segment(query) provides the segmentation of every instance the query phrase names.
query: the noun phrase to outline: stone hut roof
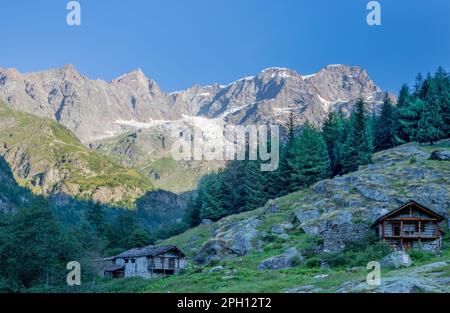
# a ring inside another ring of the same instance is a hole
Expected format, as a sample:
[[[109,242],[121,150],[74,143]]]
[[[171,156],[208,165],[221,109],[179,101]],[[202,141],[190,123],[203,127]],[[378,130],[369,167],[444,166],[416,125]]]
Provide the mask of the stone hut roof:
[[[183,257],[185,256],[183,252],[175,246],[170,245],[162,246],[155,246],[152,245],[141,248],[134,248],[117,255],[107,259],[128,258],[142,257],[144,256],[153,257],[170,251],[174,251],[178,254]]]
[[[107,272],[114,272],[119,270],[124,269],[124,266],[119,265],[115,264],[108,266],[104,268],[104,271]]]

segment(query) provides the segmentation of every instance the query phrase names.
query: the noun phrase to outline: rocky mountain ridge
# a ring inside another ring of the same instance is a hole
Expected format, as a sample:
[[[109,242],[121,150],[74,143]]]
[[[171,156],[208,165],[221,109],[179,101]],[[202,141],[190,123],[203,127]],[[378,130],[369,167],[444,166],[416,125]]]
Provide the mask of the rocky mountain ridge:
[[[383,93],[369,77],[366,71],[360,68],[343,65],[330,65],[312,75],[303,76],[292,70],[284,68],[271,68],[264,70],[256,75],[238,80],[227,85],[193,86],[187,90],[168,94],[162,91],[155,81],[149,78],[139,69],[108,82],[100,80],[91,80],[79,73],[72,64],[62,68],[39,72],[23,74],[14,69],[0,69],[0,98],[17,110],[56,120],[68,128],[85,144],[105,138],[114,137],[136,128],[151,128],[169,121],[175,121],[187,116],[199,116],[211,119],[221,118],[232,124],[244,124],[269,121],[274,122],[283,122],[291,110],[297,115],[300,123],[307,120],[319,124],[328,108],[342,108],[345,112],[359,98],[364,98],[373,108],[383,100]]]

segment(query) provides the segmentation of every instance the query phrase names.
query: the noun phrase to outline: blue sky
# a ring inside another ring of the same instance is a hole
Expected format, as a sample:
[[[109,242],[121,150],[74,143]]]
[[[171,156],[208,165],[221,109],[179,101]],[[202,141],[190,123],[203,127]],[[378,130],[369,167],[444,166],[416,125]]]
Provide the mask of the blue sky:
[[[2,0],[0,4],[0,26],[1,32],[0,67],[13,67],[26,72],[58,67],[72,62],[81,73],[91,78],[111,79],[139,67],[167,92],[186,88],[194,84],[227,83],[242,77],[254,74],[267,67],[275,66],[292,68],[302,74],[310,74],[329,64],[341,63],[360,66],[367,69],[371,77],[383,89],[396,92],[403,82],[412,82],[418,72],[433,72],[440,64],[450,70],[450,0],[380,0],[382,8],[382,25],[369,27],[366,22],[368,0],[123,0],[79,0],[82,8],[82,27],[71,27],[66,24],[66,0]]]

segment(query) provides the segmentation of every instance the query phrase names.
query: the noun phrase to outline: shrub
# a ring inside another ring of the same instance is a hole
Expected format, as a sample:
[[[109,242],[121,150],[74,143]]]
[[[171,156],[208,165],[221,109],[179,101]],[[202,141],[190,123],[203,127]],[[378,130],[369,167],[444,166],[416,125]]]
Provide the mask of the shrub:
[[[306,261],[306,267],[311,268],[319,268],[321,266],[321,262],[320,258],[316,257],[312,257]]]
[[[297,255],[295,256],[291,259],[291,266],[294,267],[300,266],[303,262],[302,258]]]
[[[416,262],[422,262],[430,260],[433,256],[433,254],[420,250],[413,250],[409,252],[409,254],[412,260]]]
[[[348,243],[342,252],[328,253],[322,255],[323,260],[332,267],[348,267],[365,266],[368,262],[378,260],[382,258],[391,252],[391,249],[387,243],[380,241],[376,241],[376,236],[368,236],[362,240]]]

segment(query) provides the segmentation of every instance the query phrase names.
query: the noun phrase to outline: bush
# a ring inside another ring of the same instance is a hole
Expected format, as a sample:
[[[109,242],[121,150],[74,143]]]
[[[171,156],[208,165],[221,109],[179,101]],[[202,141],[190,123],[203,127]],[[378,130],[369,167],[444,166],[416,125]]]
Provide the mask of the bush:
[[[387,243],[380,241],[376,241],[375,236],[368,236],[362,240],[353,242],[347,244],[343,251],[334,253],[327,253],[322,255],[323,260],[332,267],[349,267],[364,266],[371,261],[379,260],[391,252],[391,249]]]
[[[298,256],[294,256],[291,260],[291,266],[294,267],[300,266],[303,262],[302,258],[301,258]]]
[[[306,262],[306,267],[311,268],[319,268],[321,265],[321,260],[318,258],[316,257],[315,257],[308,259]]]
[[[431,253],[419,250],[413,250],[409,252],[409,254],[412,260],[416,262],[423,262],[428,261],[433,258],[433,254],[431,254]]]

